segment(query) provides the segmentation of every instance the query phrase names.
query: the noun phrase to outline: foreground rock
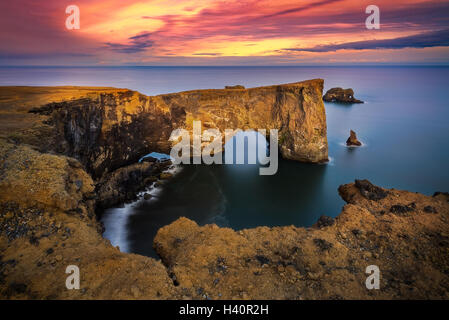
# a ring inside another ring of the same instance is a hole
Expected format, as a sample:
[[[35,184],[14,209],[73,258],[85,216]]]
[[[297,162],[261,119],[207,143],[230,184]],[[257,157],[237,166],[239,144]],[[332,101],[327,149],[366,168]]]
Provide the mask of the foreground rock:
[[[263,227],[238,231],[213,225],[199,226],[194,222],[182,217],[170,225],[160,229],[155,240],[155,246],[170,274],[186,297],[220,299],[240,298],[257,299],[449,299],[449,204],[445,201],[407,191],[387,190],[373,185],[367,180],[360,180],[355,184],[342,185],[339,190],[344,200],[348,202],[335,220],[322,216],[316,228],[278,227],[271,228]],[[366,276],[365,271],[368,265],[378,265],[381,272],[380,290],[368,290],[365,285]],[[404,215],[389,209],[396,206],[408,206],[413,208]],[[433,208],[432,212],[426,210],[429,206]]]
[[[128,299],[141,298],[164,299],[176,297],[175,288],[164,267],[160,262],[141,256],[122,253],[101,236],[101,227],[96,220],[94,209],[94,183],[77,160],[57,155],[43,154],[27,146],[19,146],[6,143],[0,139],[0,299]],[[68,275],[64,272],[69,264],[79,266],[81,277],[81,290],[67,290],[64,282]]]
[[[357,138],[356,133],[352,130],[350,130],[350,137],[347,139],[346,144],[348,146],[361,146],[362,144]]]
[[[354,97],[354,93],[353,89],[349,88],[350,89],[345,89],[337,87],[338,88],[333,88],[328,90],[325,95],[324,94],[323,100],[327,102],[352,103],[362,103],[364,102],[355,98]]]
[[[163,261],[136,255],[122,253],[100,236],[101,228],[94,218],[94,183],[77,160],[57,155],[43,154],[27,146],[5,143],[0,139],[0,284],[0,298],[13,299],[228,299],[372,299],[449,298],[449,203],[443,193],[432,197],[405,191],[385,190],[363,179],[339,188],[340,195],[348,203],[337,218],[321,217],[315,228],[281,227],[262,227],[240,231],[209,225],[201,227],[191,220],[182,218],[159,230],[154,245]],[[381,290],[367,290],[365,286],[365,268],[373,264],[379,266],[381,271]],[[81,290],[67,290],[65,286],[66,266],[75,264],[81,269]]]

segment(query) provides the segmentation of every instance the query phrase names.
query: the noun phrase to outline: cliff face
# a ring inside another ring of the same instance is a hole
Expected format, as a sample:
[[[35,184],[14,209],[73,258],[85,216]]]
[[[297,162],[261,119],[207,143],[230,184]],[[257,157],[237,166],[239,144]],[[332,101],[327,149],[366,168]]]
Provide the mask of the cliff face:
[[[325,111],[321,96],[323,88],[323,79],[313,80],[290,84],[246,89],[200,90],[159,96],[154,98],[159,102],[158,104],[182,116],[186,128],[191,129],[193,120],[201,120],[204,128],[219,128],[223,133],[225,129],[266,129],[268,133],[270,129],[279,129],[279,146],[281,154],[284,158],[313,163],[328,161],[327,133]]]
[[[190,127],[194,119],[202,120],[204,127],[280,128],[280,150],[285,157],[304,161],[318,162],[327,158],[326,126],[321,99],[322,80],[315,80],[296,84],[250,89],[203,90],[149,97],[125,89],[64,87],[52,88],[0,87],[0,298],[107,299],[184,299],[275,298],[298,299],[329,298],[387,299],[396,298],[449,298],[449,197],[444,192],[432,197],[405,191],[383,189],[362,180],[338,189],[347,204],[337,219],[320,219],[315,228],[280,227],[274,228],[262,227],[239,231],[209,225],[201,227],[183,217],[159,231],[154,244],[162,260],[122,253],[101,236],[101,228],[95,219],[94,206],[105,199],[115,197],[124,177],[134,176],[133,185],[145,179],[144,172],[154,176],[162,169],[146,163],[124,167],[149,151],[167,151],[167,139],[173,128]],[[81,273],[81,290],[67,290],[65,285],[67,265],[78,265]],[[379,266],[381,273],[381,290],[367,290],[365,268],[373,264]]]
[[[319,79],[290,84],[246,89],[199,90],[149,97],[132,91],[121,89],[95,89],[81,93],[73,94],[73,87],[61,92],[56,103],[54,94],[45,99],[39,96],[38,88],[32,97],[38,101],[49,101],[41,106],[29,106],[23,101],[15,101],[22,104],[23,110],[42,117],[43,125],[34,136],[44,137],[33,143],[40,146],[42,151],[53,151],[79,159],[95,179],[122,166],[135,162],[143,155],[152,151],[169,153],[171,144],[168,140],[172,131],[178,128],[192,129],[193,120],[201,120],[204,129],[208,128],[228,129],[275,129],[279,129],[279,146],[281,154],[284,158],[307,162],[322,162],[328,160],[325,110],[322,100],[323,80]]]

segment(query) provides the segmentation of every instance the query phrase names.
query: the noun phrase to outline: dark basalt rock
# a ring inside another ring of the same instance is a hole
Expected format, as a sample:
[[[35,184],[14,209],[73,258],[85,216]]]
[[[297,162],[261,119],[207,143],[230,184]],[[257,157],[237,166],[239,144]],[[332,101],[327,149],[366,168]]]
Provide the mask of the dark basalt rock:
[[[443,200],[447,200],[445,201],[449,202],[449,193],[447,192],[435,192],[433,195],[434,198],[442,199]]]
[[[241,85],[236,85],[232,86],[225,86],[225,89],[245,89],[245,87]]]
[[[437,211],[434,207],[430,206],[426,206],[425,208],[424,206],[424,212],[429,213],[437,213]]]
[[[345,89],[338,87],[336,88],[332,88],[326,92],[326,93],[323,98],[324,101],[329,102],[351,103],[362,103],[364,102],[355,98],[354,97],[354,93],[353,89],[349,88],[350,89]]]
[[[360,191],[363,196],[368,199],[371,200],[377,201],[383,199],[389,194],[381,188],[374,185],[369,181],[365,179],[366,180],[355,180],[355,185]]]
[[[411,203],[407,205],[401,205],[399,204],[391,206],[390,211],[390,212],[395,214],[397,215],[404,216],[413,211],[416,209],[416,205],[415,203]]]
[[[352,130],[350,130],[350,137],[347,139],[346,144],[348,146],[361,146],[362,144],[357,138],[356,133]]]
[[[256,255],[255,257],[258,262],[259,260],[260,265],[269,264],[271,260],[266,257],[262,255]]]
[[[335,224],[335,219],[331,217],[323,215],[318,219],[318,220],[316,224],[317,227],[320,228],[328,226],[331,226]]]
[[[320,239],[316,238],[314,239],[313,240],[315,245],[322,251],[326,251],[332,248],[333,247],[332,243],[329,242],[323,239]]]
[[[167,162],[142,162],[123,167],[114,171],[110,174],[105,175],[103,179],[97,183],[96,187],[97,199],[97,207],[104,209],[119,204],[119,203],[132,201],[137,198],[136,194],[141,191],[145,190],[151,183],[157,180],[156,176],[160,175],[169,174],[162,171],[166,170],[171,164],[171,160]],[[152,196],[149,194],[145,194],[143,198],[147,200]]]

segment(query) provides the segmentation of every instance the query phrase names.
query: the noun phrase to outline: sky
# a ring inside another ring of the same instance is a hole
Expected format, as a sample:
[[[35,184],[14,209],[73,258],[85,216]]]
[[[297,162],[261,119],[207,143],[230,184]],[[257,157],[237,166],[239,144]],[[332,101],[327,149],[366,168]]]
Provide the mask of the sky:
[[[1,0],[0,5],[0,65],[64,65],[109,66],[134,65],[169,66],[224,65],[307,65],[400,64],[449,64],[449,0],[225,0],[70,0]],[[80,30],[70,30],[66,29],[66,8],[71,4],[80,8]],[[369,15],[364,11],[368,5],[377,5],[380,10],[380,29],[367,29],[364,22]]]

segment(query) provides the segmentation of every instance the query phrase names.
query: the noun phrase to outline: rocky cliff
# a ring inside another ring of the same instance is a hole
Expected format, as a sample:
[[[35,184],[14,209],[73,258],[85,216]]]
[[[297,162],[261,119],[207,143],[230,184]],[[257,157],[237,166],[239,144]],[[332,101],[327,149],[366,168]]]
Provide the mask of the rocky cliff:
[[[0,89],[0,93],[3,98],[0,107],[4,117],[0,123],[6,127],[11,126],[10,120],[16,121],[25,120],[14,132],[7,131],[5,136],[39,147],[41,151],[63,154],[79,159],[96,180],[106,173],[128,164],[134,163],[142,156],[152,151],[169,153],[171,145],[169,138],[172,131],[178,128],[192,129],[193,120],[201,120],[204,128],[219,128],[223,133],[227,129],[279,129],[279,148],[283,157],[306,162],[323,162],[328,160],[325,109],[321,98],[324,81],[319,79],[290,84],[246,89],[242,87],[218,90],[199,90],[149,97],[127,89],[62,87],[56,88],[30,88],[4,87]],[[31,115],[24,115],[27,111]]]
[[[347,204],[337,219],[321,218],[314,228],[281,227],[275,228],[262,227],[240,231],[210,225],[201,227],[183,217],[160,230],[154,244],[161,260],[121,252],[102,237],[94,212],[100,194],[116,196],[107,186],[120,186],[121,177],[135,173],[136,181],[144,179],[139,173],[155,174],[159,168],[144,163],[138,168],[133,163],[144,153],[168,148],[166,140],[173,127],[184,126],[189,129],[192,119],[200,119],[207,127],[228,128],[229,124],[244,128],[264,128],[276,125],[284,135],[280,148],[284,156],[304,161],[318,162],[327,159],[326,127],[321,98],[322,80],[315,80],[296,84],[250,89],[203,90],[152,97],[147,97],[125,89],[60,87],[54,88],[0,87],[0,298],[117,299],[147,298],[158,299],[284,298],[289,299],[326,298],[449,298],[449,202],[444,192],[431,197],[409,192],[383,189],[364,181],[342,186],[339,191]],[[366,290],[364,269],[371,264],[378,265],[382,273],[381,290]],[[67,265],[78,265],[81,273],[81,290],[66,290]]]

